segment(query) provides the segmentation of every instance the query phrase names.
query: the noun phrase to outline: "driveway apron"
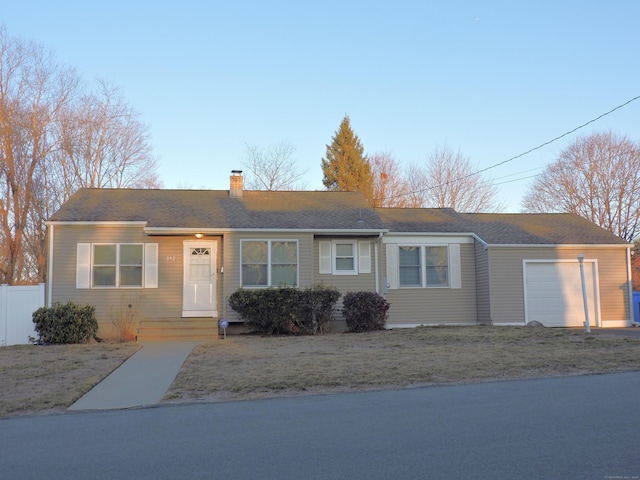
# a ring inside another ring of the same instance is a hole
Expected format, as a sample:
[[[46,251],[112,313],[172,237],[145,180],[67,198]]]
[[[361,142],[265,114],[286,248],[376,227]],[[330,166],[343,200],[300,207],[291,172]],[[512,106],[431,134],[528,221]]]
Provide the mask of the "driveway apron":
[[[143,344],[141,349],[128,359],[118,368],[71,406],[67,410],[99,410],[120,409],[158,404],[163,396],[170,386],[187,357],[198,342],[150,342]]]

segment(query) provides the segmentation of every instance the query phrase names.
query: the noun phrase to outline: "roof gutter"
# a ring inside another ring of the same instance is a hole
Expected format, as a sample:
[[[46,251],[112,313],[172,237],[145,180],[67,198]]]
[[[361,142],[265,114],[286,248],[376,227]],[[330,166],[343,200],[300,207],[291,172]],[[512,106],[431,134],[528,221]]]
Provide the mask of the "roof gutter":
[[[44,225],[51,226],[65,225],[70,226],[115,226],[134,227],[138,227],[147,225],[148,221],[46,221]]]
[[[545,248],[568,249],[576,249],[593,248],[606,249],[629,248],[630,244],[484,244],[484,249],[493,248]]]
[[[385,229],[307,229],[285,228],[192,228],[170,227],[144,227],[144,232],[149,235],[192,235],[199,233],[206,235],[218,235],[235,232],[244,233],[310,233],[318,235],[333,235],[337,234],[344,235],[358,235],[367,236],[383,234],[389,231]]]

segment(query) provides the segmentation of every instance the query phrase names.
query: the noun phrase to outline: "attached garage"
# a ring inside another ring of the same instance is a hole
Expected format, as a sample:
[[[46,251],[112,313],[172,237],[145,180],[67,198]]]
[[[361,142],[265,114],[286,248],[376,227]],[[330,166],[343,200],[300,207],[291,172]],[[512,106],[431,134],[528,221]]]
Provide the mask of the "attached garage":
[[[582,285],[579,262],[571,260],[524,260],[523,265],[525,312],[525,323],[536,321],[547,327],[584,327],[585,315]],[[584,266],[585,282],[589,313],[589,322],[591,326],[600,326],[597,261],[585,259]]]

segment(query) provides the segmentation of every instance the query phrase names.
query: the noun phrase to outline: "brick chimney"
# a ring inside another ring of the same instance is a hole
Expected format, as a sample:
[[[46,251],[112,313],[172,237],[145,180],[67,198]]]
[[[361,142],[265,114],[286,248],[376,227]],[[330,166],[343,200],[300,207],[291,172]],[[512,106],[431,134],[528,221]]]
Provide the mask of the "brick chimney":
[[[243,183],[242,170],[232,170],[230,178],[230,185],[229,196],[232,198],[241,198],[243,195]]]

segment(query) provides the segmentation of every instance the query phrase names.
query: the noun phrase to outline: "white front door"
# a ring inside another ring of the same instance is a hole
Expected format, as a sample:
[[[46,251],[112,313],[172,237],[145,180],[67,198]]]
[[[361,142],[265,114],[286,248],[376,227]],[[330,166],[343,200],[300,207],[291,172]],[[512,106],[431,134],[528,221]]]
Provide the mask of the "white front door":
[[[204,241],[184,241],[184,276],[183,299],[183,317],[217,317],[216,284],[217,273],[216,268],[217,243]]]

